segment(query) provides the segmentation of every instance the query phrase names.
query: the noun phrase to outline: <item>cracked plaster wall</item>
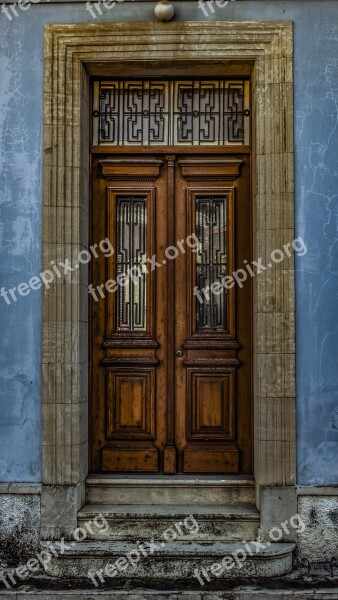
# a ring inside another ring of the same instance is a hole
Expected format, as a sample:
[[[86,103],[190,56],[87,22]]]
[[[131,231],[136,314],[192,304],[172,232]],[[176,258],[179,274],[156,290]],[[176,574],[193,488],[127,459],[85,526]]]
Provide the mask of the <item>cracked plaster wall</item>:
[[[253,1],[243,1],[217,9],[210,19],[249,20],[282,19],[295,21],[295,129],[296,151],[296,231],[308,244],[308,254],[296,262],[297,316],[297,350],[298,482],[304,484],[328,484],[338,482],[338,323],[335,318],[338,301],[338,3],[331,0]],[[63,4],[36,4],[10,21],[0,12],[0,230],[1,250],[0,265],[1,285],[9,288],[39,273],[41,261],[41,186],[43,51],[43,26],[47,23],[73,23],[91,21],[83,3]],[[31,291],[28,297],[20,297],[8,307],[0,297],[0,481],[40,481],[40,387],[41,295],[39,291]],[[153,3],[124,2],[105,12],[95,21],[152,20]],[[177,19],[204,20],[203,14],[195,2],[177,3]]]

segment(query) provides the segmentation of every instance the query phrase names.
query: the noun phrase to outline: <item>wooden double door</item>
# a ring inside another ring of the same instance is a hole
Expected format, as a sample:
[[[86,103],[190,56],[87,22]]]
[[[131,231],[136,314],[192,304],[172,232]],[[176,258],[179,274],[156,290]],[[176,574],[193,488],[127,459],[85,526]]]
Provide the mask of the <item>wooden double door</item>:
[[[149,154],[98,155],[93,158],[92,244],[97,248],[97,256],[91,263],[90,311],[91,315],[91,467],[93,473],[143,472],[155,473],[252,474],[251,371],[251,277],[238,285],[231,275],[239,268],[244,269],[251,259],[250,190],[250,156],[245,154],[173,154]]]

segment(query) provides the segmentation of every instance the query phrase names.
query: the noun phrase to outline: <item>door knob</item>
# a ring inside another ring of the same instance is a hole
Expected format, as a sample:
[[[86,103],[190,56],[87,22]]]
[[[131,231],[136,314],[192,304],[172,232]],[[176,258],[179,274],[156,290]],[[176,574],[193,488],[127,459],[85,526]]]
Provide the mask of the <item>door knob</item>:
[[[181,357],[183,356],[183,352],[181,350],[177,350],[175,354],[176,354],[177,357]]]

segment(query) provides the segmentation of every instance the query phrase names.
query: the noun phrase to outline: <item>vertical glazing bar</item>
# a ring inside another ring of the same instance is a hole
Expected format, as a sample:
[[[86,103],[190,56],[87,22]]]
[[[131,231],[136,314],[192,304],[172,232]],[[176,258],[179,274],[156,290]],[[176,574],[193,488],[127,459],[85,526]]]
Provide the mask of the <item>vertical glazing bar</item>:
[[[123,146],[125,137],[124,130],[124,118],[125,110],[124,103],[125,105],[124,94],[124,81],[120,82],[116,82],[119,90],[118,94],[119,110],[119,119],[118,117],[119,125],[119,132],[118,145],[122,144]]]
[[[168,140],[168,145],[172,145],[175,143],[174,140],[175,139],[174,134],[175,129],[176,117],[174,111],[174,82],[169,82],[167,90],[168,92],[168,106],[167,104],[168,111],[166,116],[167,120]]]
[[[201,93],[200,82],[196,81],[197,82],[193,82],[193,89],[192,93],[193,97],[193,106],[192,129],[192,144],[197,146],[200,142],[201,132],[201,100],[200,95]],[[196,120],[194,117],[194,109],[197,113]],[[197,134],[195,139],[195,132],[197,129]],[[195,110],[195,102],[197,106]],[[197,125],[195,128],[195,124]]]
[[[225,142],[224,141],[224,128],[223,119],[222,117],[224,112],[224,108],[225,82],[223,82],[225,81],[219,82],[218,90],[219,98],[219,105],[218,103],[219,111],[219,119],[218,124],[219,122],[218,141],[218,145],[220,145]]]
[[[141,139],[141,145],[145,145],[144,138],[144,133],[145,127],[144,125],[146,120],[144,116],[144,110],[145,90],[145,83],[146,82],[142,81],[141,86],[141,112],[140,119]],[[136,132],[137,130],[137,124],[138,120],[136,115]]]
[[[243,141],[244,145],[250,145],[251,137],[251,120],[250,107],[251,103],[250,92],[250,81],[246,80],[247,81],[243,81],[243,92],[244,96],[243,103],[244,117],[243,119],[244,137]],[[245,113],[248,112],[248,114]]]
[[[99,112],[100,114],[99,93],[100,93],[99,86],[100,85],[98,81],[95,81],[93,91],[93,112],[97,113],[97,117],[93,116],[93,124],[92,128],[93,142],[94,145],[100,145],[99,127],[100,119]]]

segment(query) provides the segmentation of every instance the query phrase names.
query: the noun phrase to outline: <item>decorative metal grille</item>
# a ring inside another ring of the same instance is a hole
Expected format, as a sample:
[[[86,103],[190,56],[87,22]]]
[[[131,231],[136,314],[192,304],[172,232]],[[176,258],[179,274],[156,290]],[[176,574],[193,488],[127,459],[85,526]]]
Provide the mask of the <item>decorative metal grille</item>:
[[[249,81],[245,80],[240,81],[220,79],[218,80],[160,81],[156,80],[128,81],[98,81],[94,83],[93,122],[93,144],[128,145],[203,145],[250,144],[250,106]]]
[[[121,273],[128,274],[130,269],[133,276],[126,278],[126,285],[119,285],[117,290],[116,317],[116,330],[141,331],[146,331],[146,292],[147,274],[142,266],[142,262],[146,255],[146,199],[142,197],[128,197],[122,196],[117,198],[117,237],[116,244],[117,248],[116,257],[117,275]]]
[[[199,291],[207,287],[210,294],[200,294],[202,302],[196,297],[196,326],[198,331],[223,331],[227,329],[226,289],[223,289],[221,294],[213,294],[209,288],[215,282],[220,282],[227,273],[227,240],[226,197],[197,198],[196,205],[196,234],[200,242],[200,249],[196,256],[196,284]]]

